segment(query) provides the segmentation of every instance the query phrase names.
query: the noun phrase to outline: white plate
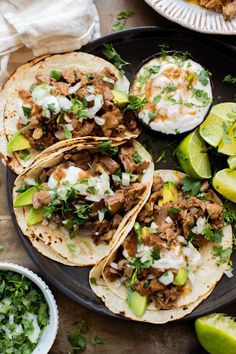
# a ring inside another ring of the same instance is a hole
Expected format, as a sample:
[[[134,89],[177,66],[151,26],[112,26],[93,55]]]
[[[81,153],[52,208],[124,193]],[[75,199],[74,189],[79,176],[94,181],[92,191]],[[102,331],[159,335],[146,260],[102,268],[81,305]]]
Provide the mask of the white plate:
[[[236,18],[230,21],[224,20],[224,16],[222,14],[209,10],[200,7],[185,0],[144,0],[148,4],[161,15],[172,21],[173,21],[183,26],[199,32],[213,34],[236,35]]]

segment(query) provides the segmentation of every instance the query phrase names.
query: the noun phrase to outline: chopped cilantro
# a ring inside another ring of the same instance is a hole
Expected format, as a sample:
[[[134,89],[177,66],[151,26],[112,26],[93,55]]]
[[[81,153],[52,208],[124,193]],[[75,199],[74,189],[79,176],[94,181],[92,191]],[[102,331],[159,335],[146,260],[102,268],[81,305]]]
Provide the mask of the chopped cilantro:
[[[213,251],[215,259],[216,258],[218,258],[217,262],[217,266],[218,265],[225,263],[228,263],[230,259],[230,257],[232,253],[232,247],[224,248],[221,246],[213,246]]]
[[[154,260],[156,260],[160,259],[160,253],[158,248],[155,244],[152,251],[152,256]]]
[[[161,67],[160,65],[152,65],[154,66],[147,67],[147,71],[148,70],[150,74],[154,74],[158,73]]]
[[[207,86],[209,82],[209,77],[210,73],[209,72],[205,70],[201,70],[200,74],[199,75],[199,80],[203,86]]]
[[[154,97],[153,102],[154,104],[158,104],[160,102],[161,98],[161,97],[162,96],[158,95]]]
[[[229,83],[232,84],[236,84],[236,77],[234,77],[230,74],[226,76],[225,76],[223,80],[223,82]]]
[[[158,158],[156,159],[156,163],[158,163],[162,161],[166,154],[165,150],[162,150]]]
[[[130,10],[126,11],[123,11],[119,13],[116,15],[116,19],[119,21],[115,23],[112,26],[112,30],[113,32],[123,30],[126,24],[128,19],[132,17],[134,14],[134,12]]]
[[[169,54],[169,45],[168,45],[164,43],[162,44],[160,44],[159,47],[161,51],[161,52],[160,54],[162,59],[165,59]]]
[[[104,155],[108,153],[111,153],[109,154],[113,155],[117,154],[118,150],[118,147],[112,147],[112,141],[108,140],[110,141],[103,141],[99,143],[99,148],[102,154]]]
[[[124,69],[129,63],[122,59],[120,55],[117,53],[112,44],[104,44],[105,49],[103,50],[103,54],[117,67],[120,72],[124,73]]]
[[[48,305],[41,290],[30,280],[23,275],[10,271],[0,271],[0,302],[1,306],[0,337],[0,353],[24,353],[28,354],[33,352],[38,343],[41,336],[45,328],[49,321],[49,310]],[[35,325],[36,321],[39,328],[39,334]]]
[[[162,91],[162,93],[169,93],[177,90],[177,87],[176,86],[172,84],[168,84]]]
[[[190,74],[186,77],[186,81],[189,83],[191,83],[191,82],[194,78],[196,75],[193,71],[191,74]]]
[[[78,352],[82,352],[86,349],[87,343],[86,339],[80,332],[76,332],[76,333],[69,335],[68,334],[68,339],[71,346],[74,354]]]
[[[143,107],[146,102],[147,104],[147,101],[145,97],[143,98],[141,98],[135,95],[131,94],[127,97],[129,98],[129,103],[127,107],[127,109],[135,110],[139,110]]]
[[[60,71],[55,70],[51,71],[50,76],[50,77],[57,81],[59,81],[60,80],[62,76]]]
[[[21,150],[20,153],[20,159],[26,162],[27,161],[30,159],[30,154],[29,150],[25,149],[23,150]]]
[[[200,191],[201,185],[201,181],[193,178],[191,177],[185,177],[182,181],[182,190],[185,192],[190,192],[191,195],[197,195]]]
[[[202,102],[204,106],[209,105],[207,104],[211,103],[211,99],[208,95],[206,91],[200,89],[196,89],[192,87],[191,86],[191,90],[193,94],[198,100]]]
[[[3,251],[4,247],[4,246],[0,244],[0,251]]]
[[[152,112],[149,112],[148,114],[149,120],[149,124],[155,120],[156,118],[156,113]]]
[[[179,208],[169,208],[167,212],[168,212],[168,215],[174,215],[179,214],[180,210]]]
[[[55,107],[55,103],[51,103],[47,105],[48,110],[52,113],[55,113],[56,109]]]
[[[225,220],[226,224],[232,224],[236,222],[236,208],[235,204],[230,202],[227,200],[224,204],[224,209],[223,213],[224,217],[224,222]]]
[[[32,108],[27,106],[22,105],[22,109],[25,117],[29,118],[30,116],[30,115]]]
[[[142,161],[142,157],[140,155],[136,150],[132,157],[134,162],[138,164],[139,163]]]
[[[66,139],[72,139],[72,133],[68,128],[66,125],[62,124],[61,125],[61,126],[63,129]]]
[[[223,234],[222,230],[219,230],[213,231],[210,225],[209,224],[203,229],[202,233],[206,239],[212,242],[221,242],[222,238],[223,238]]]
[[[88,192],[94,195],[96,195],[98,192],[98,190],[93,186],[89,187],[87,189]]]
[[[100,336],[96,335],[92,341],[91,343],[93,347],[94,347],[99,344],[104,344],[106,343],[105,339]]]
[[[71,244],[67,244],[67,247],[70,252],[75,253],[76,252],[76,248],[75,244],[69,243]]]

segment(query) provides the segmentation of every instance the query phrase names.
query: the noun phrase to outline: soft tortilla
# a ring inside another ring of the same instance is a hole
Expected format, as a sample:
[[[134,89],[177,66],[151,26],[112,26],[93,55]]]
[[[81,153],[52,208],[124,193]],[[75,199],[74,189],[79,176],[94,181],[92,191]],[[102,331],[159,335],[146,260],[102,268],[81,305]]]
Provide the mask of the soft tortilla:
[[[15,173],[19,174],[23,172],[24,168],[30,166],[36,156],[40,158],[49,151],[52,151],[53,147],[50,147],[39,154],[39,152],[34,149],[30,149],[30,159],[25,162],[19,158],[20,152],[7,153],[7,145],[10,137],[18,131],[16,124],[19,120],[18,107],[19,98],[18,93],[19,90],[29,90],[30,87],[35,80],[35,75],[39,72],[49,73],[56,68],[63,70],[73,67],[83,71],[100,72],[106,67],[110,68],[119,80],[115,84],[115,88],[128,93],[129,87],[129,81],[116,67],[107,61],[99,57],[89,54],[81,52],[72,52],[70,53],[60,54],[48,56],[43,56],[35,59],[23,65],[16,70],[7,81],[0,92],[0,155],[4,163],[6,163]],[[127,132],[125,138],[135,137],[131,133]],[[120,138],[113,138],[114,141],[122,139]]]
[[[14,209],[17,221],[24,235],[28,236],[30,240],[38,238],[48,247],[52,248],[55,253],[67,260],[74,265],[81,266],[93,265],[105,256],[107,256],[119,238],[124,228],[128,231],[132,228],[135,217],[147,199],[150,193],[152,183],[153,171],[153,163],[151,157],[141,144],[136,141],[134,141],[135,148],[143,159],[143,160],[150,161],[150,165],[144,173],[141,182],[145,184],[146,188],[138,204],[123,217],[123,219],[115,233],[112,240],[109,244],[103,243],[96,246],[90,237],[76,238],[70,239],[68,233],[62,228],[53,229],[40,223],[29,227],[26,223],[27,217],[30,207],[23,207]],[[34,178],[39,175],[44,168],[54,166],[61,162],[65,153],[69,153],[71,149],[78,151],[96,146],[97,147],[100,141],[99,139],[92,139],[89,144],[81,143],[77,138],[77,142],[67,144],[57,151],[52,155],[47,156],[43,159],[37,161],[20,176],[16,179],[13,194],[13,200],[15,199],[17,186],[21,185],[25,177],[26,178]],[[74,245],[75,251],[71,252],[67,245],[70,244]],[[113,146],[121,145],[121,142],[116,142]]]
[[[124,241],[128,234],[126,231],[120,238],[115,247],[107,258],[98,263],[90,272],[90,279],[95,277],[96,281],[89,282],[94,293],[103,300],[105,304],[111,311],[126,317],[139,321],[144,321],[155,323],[163,323],[183,317],[190,312],[203,300],[212,292],[215,286],[222,276],[227,268],[227,264],[223,264],[217,265],[217,260],[213,255],[212,245],[210,244],[205,245],[199,252],[201,253],[203,262],[194,273],[194,280],[192,283],[192,291],[182,295],[178,301],[175,309],[156,311],[154,304],[150,303],[145,313],[142,318],[138,318],[131,310],[128,306],[127,301],[127,288],[123,285],[117,288],[114,282],[109,281],[104,275],[103,270],[106,264],[110,262],[114,257],[117,250]],[[165,182],[172,181],[177,184],[181,182],[182,178],[185,176],[182,172],[167,170],[154,171],[154,179],[160,175]],[[222,241],[219,245],[225,248],[232,247],[232,227],[228,225],[223,228],[223,237]]]

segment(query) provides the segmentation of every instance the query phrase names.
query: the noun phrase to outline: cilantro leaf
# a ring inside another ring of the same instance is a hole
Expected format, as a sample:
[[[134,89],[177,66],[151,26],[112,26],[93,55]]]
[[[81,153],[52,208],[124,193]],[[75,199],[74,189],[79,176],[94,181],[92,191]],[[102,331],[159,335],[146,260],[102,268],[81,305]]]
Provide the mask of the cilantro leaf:
[[[82,352],[86,349],[87,343],[86,338],[79,332],[75,333],[70,335],[68,335],[68,339],[70,344],[72,347],[74,354],[76,349],[78,352]]]
[[[32,108],[24,105],[22,105],[22,109],[25,117],[29,118],[30,116],[30,115]]]
[[[168,212],[168,215],[175,215],[179,214],[180,210],[179,208],[169,208],[167,212]]]
[[[230,74],[226,76],[225,76],[223,80],[223,82],[230,83],[231,84],[235,84],[236,82],[236,77],[234,77]]]
[[[199,75],[199,80],[203,86],[207,86],[209,82],[209,72],[205,70],[201,70],[201,71]]]
[[[160,253],[158,248],[155,244],[153,248],[152,255],[153,259],[156,260],[160,259]]]
[[[104,43],[105,50],[104,48],[103,53],[118,69],[120,71],[123,73],[124,73],[124,69],[129,63],[122,59],[120,55],[117,53],[112,44],[107,44],[109,43],[105,44]]]
[[[223,233],[222,230],[215,230],[214,232],[209,224],[203,229],[202,233],[206,239],[210,241],[215,243],[216,242],[221,242],[223,237]]]
[[[200,191],[201,185],[201,181],[193,178],[191,177],[185,177],[182,181],[182,190],[185,192],[190,192],[190,194],[194,196],[198,194]]]
[[[60,71],[54,70],[50,72],[50,77],[56,80],[57,81],[59,81],[60,80],[62,76]]]
[[[215,259],[216,258],[218,258],[217,265],[223,264],[224,263],[228,263],[230,259],[230,257],[232,253],[232,247],[224,248],[221,246],[213,246],[213,251]]]
[[[113,155],[117,154],[118,150],[118,147],[112,147],[112,141],[108,140],[110,141],[103,141],[99,143],[99,148],[102,154],[105,155],[109,153],[112,155]]]
[[[130,93],[128,97],[129,99],[129,103],[127,107],[127,109],[136,110],[140,110],[147,102],[146,98],[141,98],[135,95],[131,94]]]
[[[72,139],[72,133],[68,128],[66,125],[61,124],[61,126],[63,129],[66,139]]]
[[[116,18],[119,22],[112,24],[112,30],[113,32],[123,30],[126,24],[127,20],[133,16],[134,14],[134,12],[130,10],[126,11],[123,11],[117,14],[116,17]]]
[[[141,162],[142,161],[142,157],[140,155],[136,150],[132,157],[134,162],[137,164]]]
[[[96,335],[92,341],[91,343],[94,348],[95,346],[100,344],[104,344],[106,343],[105,339],[100,336]]]

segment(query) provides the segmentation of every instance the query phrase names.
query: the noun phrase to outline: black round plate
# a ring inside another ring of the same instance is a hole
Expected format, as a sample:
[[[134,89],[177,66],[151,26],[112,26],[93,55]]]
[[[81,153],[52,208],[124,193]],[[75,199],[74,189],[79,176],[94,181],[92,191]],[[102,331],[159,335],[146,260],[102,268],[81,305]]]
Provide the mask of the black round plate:
[[[212,79],[214,87],[214,93],[215,103],[233,100],[233,94],[234,90],[232,85],[223,84],[222,80],[226,74],[231,74],[236,77],[236,49],[219,41],[207,38],[202,35],[189,32],[169,29],[162,29],[155,27],[143,27],[124,31],[106,36],[90,43],[80,50],[103,57],[103,44],[108,42],[113,44],[118,53],[131,64],[127,67],[126,73],[130,81],[142,61],[146,58],[159,51],[159,45],[164,43],[170,46],[170,50],[190,51],[195,60],[196,60],[212,73]],[[7,168],[6,177],[6,185],[8,196],[9,208],[19,237],[29,256],[36,264],[47,280],[69,297],[81,305],[87,308],[112,317],[120,318],[110,312],[94,294],[90,288],[88,278],[90,267],[71,267],[62,265],[47,258],[38,253],[31,245],[27,238],[23,235],[16,222],[12,205],[12,199],[11,192],[16,175]],[[166,154],[160,163],[156,163],[156,169],[165,168],[178,169],[173,152],[175,146],[183,136],[164,136],[143,128],[143,131],[139,139],[152,152],[155,162],[165,148]],[[236,284],[234,278],[228,279],[225,275],[209,298],[205,301],[194,311],[185,318],[192,319],[215,310],[231,302],[236,299]],[[221,165],[226,167],[226,158],[222,157]],[[233,261],[236,262],[236,255],[234,252]]]

